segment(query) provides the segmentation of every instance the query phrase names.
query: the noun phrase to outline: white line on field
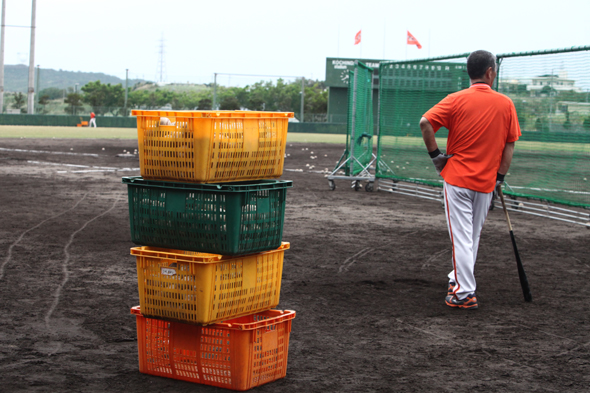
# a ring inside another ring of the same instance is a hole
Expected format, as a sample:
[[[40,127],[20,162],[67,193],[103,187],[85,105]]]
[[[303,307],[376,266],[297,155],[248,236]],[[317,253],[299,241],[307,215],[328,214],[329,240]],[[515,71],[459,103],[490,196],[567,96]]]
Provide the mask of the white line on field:
[[[36,225],[24,231],[10,246],[8,250],[8,254],[0,267],[0,280],[3,278],[5,266],[7,265],[10,260],[12,256],[12,250],[22,239],[26,234],[35,229],[39,227],[45,223],[62,215],[74,209],[84,200],[87,195],[87,193],[82,196],[82,197],[79,201],[75,203],[72,207],[60,213],[50,217],[42,221]]]
[[[82,165],[76,164],[56,163],[52,162],[36,161],[28,160],[27,163],[34,164],[48,165],[61,166],[72,167],[85,168],[89,168],[110,169],[118,169],[115,167],[104,167],[96,166]]]
[[[61,294],[62,289],[66,284],[69,279],[70,271],[69,273],[68,266],[70,258],[70,254],[68,248],[73,243],[75,236],[87,227],[90,223],[107,214],[115,208],[117,203],[119,199],[122,194],[118,194],[112,206],[107,210],[84,223],[80,228],[71,234],[69,240],[65,246],[63,250],[65,255],[65,258],[62,264],[62,271],[64,276],[62,282],[56,289],[53,295],[54,300],[45,317],[45,324],[49,330],[49,325],[50,319],[53,313],[59,302]]]
[[[16,152],[35,153],[48,154],[67,155],[88,156],[96,157],[100,156],[98,154],[88,153],[82,153],[64,152],[44,151],[34,150],[16,149],[4,148],[0,148],[0,151],[11,151]]]
[[[108,172],[129,171],[138,171],[141,169],[139,168],[121,168],[119,169],[108,169],[92,170],[88,170],[68,171],[59,171],[55,172],[60,174],[67,173],[80,173],[101,172]]]
[[[58,163],[28,160],[27,163],[39,165],[46,165],[61,166],[77,168],[96,168],[94,169],[83,170],[75,171],[57,171],[57,173],[77,173],[98,172],[102,172],[109,171],[107,172],[126,171],[137,171],[141,168],[123,168],[109,167],[95,166],[72,164]]]

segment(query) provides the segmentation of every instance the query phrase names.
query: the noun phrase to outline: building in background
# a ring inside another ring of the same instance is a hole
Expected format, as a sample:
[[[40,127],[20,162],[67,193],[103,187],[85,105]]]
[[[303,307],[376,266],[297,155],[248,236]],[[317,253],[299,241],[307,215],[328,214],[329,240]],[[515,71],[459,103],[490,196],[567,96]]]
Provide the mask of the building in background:
[[[373,114],[377,115],[378,91],[379,84],[378,75],[380,62],[386,60],[345,58],[326,58],[326,75],[325,79],[328,89],[327,122],[334,123],[345,123],[347,122],[349,73],[353,69],[356,59],[369,67],[373,68],[373,101],[374,109]]]

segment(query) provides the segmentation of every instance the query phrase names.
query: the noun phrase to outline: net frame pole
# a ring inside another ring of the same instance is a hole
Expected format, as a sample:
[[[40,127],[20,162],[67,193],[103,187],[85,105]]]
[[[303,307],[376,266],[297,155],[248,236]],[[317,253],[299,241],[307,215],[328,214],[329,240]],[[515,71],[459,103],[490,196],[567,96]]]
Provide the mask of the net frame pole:
[[[356,115],[356,103],[358,82],[358,60],[355,60],[354,79],[354,85],[352,98],[353,98],[352,107],[351,132],[350,143],[353,147],[349,149],[350,159],[350,174],[354,174],[354,145],[355,137]]]

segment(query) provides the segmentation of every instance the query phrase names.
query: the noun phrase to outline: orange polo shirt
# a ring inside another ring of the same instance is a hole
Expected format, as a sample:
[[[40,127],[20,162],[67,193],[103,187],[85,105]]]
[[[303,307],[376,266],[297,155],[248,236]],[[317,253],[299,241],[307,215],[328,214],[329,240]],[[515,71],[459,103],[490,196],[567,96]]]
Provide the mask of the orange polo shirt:
[[[496,175],[499,168],[505,144],[518,140],[521,133],[516,111],[513,103],[510,98],[491,89],[489,85],[476,83],[469,88],[449,95],[423,115],[431,124],[436,133],[442,126],[449,130],[446,154],[452,154],[441,174],[445,181],[452,185],[485,193],[494,191],[496,180]]]

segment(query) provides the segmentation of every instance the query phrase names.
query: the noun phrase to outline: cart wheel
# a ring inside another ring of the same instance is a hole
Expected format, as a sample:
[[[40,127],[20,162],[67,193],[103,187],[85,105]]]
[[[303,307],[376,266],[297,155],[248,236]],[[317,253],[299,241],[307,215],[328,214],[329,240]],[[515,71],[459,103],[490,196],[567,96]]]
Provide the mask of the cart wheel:
[[[332,191],[334,191],[336,187],[335,184],[333,180],[329,180],[329,189]]]
[[[356,180],[354,184],[354,190],[357,191],[362,188],[362,185],[360,181],[358,180]]]
[[[366,192],[373,192],[374,190],[374,183],[372,182],[370,182],[366,184],[365,189]]]

